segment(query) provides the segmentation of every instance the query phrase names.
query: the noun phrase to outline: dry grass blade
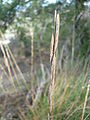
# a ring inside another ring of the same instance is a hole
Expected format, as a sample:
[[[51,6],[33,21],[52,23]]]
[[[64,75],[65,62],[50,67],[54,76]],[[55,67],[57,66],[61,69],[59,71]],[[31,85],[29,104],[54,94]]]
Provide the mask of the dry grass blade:
[[[22,120],[28,120],[26,116],[25,115],[25,114],[19,106],[18,109],[19,113],[20,112],[19,116],[21,119]]]
[[[20,87],[17,75],[13,65],[13,63],[11,59],[8,51],[5,45],[5,49],[8,59],[8,60],[11,66],[13,72],[18,85]]]
[[[10,49],[8,45],[6,45],[6,47],[11,57],[11,58],[13,61],[18,71],[22,78],[22,80],[23,80],[25,85],[28,90],[30,89],[28,87],[26,81],[18,65]]]
[[[16,90],[16,88],[14,84],[13,78],[11,72],[10,66],[5,52],[3,45],[0,45],[0,47],[4,57],[4,61],[7,68],[8,68],[8,72],[11,79],[11,82],[15,90]]]

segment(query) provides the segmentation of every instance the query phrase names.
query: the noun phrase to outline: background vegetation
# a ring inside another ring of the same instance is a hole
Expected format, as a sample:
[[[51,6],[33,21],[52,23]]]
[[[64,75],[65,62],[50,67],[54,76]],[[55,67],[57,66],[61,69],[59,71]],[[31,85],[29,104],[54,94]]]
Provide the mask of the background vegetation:
[[[48,93],[48,89],[50,84],[51,67],[49,58],[50,54],[50,48],[52,33],[56,32],[54,27],[55,25],[54,15],[55,9],[60,16],[60,26],[58,46],[57,55],[57,69],[55,86],[52,94],[52,98],[54,102],[54,106],[51,120],[90,120],[90,89],[89,91],[90,85],[90,4],[89,0],[56,0],[56,3],[49,4],[46,0],[0,0],[0,43],[3,39],[6,40],[10,40],[9,48],[6,44],[0,44],[0,72],[1,76],[0,81],[0,94],[1,108],[0,119],[11,120],[9,119],[15,120],[13,119],[20,120],[18,119],[25,120],[47,120],[49,111]],[[35,99],[35,105],[32,106],[33,99]],[[29,103],[25,104],[28,98]],[[15,103],[13,103],[13,99],[15,99]],[[10,86],[9,84],[6,80],[10,82]],[[4,103],[2,102],[4,98]],[[15,81],[11,82],[10,80]]]

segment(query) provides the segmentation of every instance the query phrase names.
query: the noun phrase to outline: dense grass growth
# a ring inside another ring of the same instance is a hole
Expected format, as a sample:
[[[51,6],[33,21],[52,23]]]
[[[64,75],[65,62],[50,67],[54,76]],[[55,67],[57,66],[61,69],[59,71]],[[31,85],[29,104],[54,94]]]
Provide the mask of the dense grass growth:
[[[54,105],[53,110],[53,116],[52,116],[54,120],[81,120],[83,112],[84,105],[86,93],[87,92],[88,80],[88,74],[87,70],[85,73],[85,69],[82,69],[81,64],[77,63],[73,68],[68,67],[64,69],[58,74],[53,93],[53,101]],[[26,117],[31,120],[47,120],[48,118],[49,109],[48,100],[48,85],[46,85],[46,88],[44,92],[36,103],[34,108],[31,108],[31,110],[29,110],[27,115]],[[90,120],[90,91],[87,97],[89,97],[88,98],[86,102],[85,110],[84,115],[84,120]]]

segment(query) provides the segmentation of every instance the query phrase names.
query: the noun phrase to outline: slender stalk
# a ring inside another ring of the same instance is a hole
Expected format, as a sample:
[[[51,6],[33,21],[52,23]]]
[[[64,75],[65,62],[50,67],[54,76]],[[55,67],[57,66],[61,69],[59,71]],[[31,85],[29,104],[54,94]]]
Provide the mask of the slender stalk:
[[[73,29],[72,42],[72,54],[71,65],[73,65],[74,57],[74,51],[75,47],[74,49],[75,44],[74,46],[75,42],[75,20],[74,21],[73,25]],[[75,17],[73,18],[75,19]]]
[[[85,110],[88,97],[90,86],[90,82],[87,87],[87,90],[85,98],[84,105],[83,109],[82,116],[81,120],[85,119],[84,118]],[[89,79],[89,81],[90,81],[90,80]]]
[[[34,72],[33,68],[34,70],[33,66],[34,62],[33,64],[34,58],[34,51],[33,53],[34,49],[34,45],[33,42],[34,44],[33,31],[31,31],[31,68],[30,72],[32,83],[32,88],[33,86],[34,75],[33,70]]]
[[[52,34],[51,46],[50,53],[50,57],[51,71],[51,82],[49,88],[49,97],[48,95],[49,103],[49,109],[48,120],[53,120],[52,116],[53,114],[53,97],[52,99],[54,88],[56,77],[56,68],[57,54],[58,41],[59,31],[59,22],[60,24],[59,18],[59,14],[56,13],[56,10],[55,12],[55,31],[54,35]]]

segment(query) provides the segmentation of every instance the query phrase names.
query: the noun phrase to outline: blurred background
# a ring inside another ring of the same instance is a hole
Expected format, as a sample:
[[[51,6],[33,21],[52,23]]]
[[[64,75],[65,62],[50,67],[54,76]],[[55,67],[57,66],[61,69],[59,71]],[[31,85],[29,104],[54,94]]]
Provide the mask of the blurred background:
[[[88,0],[0,0],[0,46],[2,45],[4,50],[6,50],[5,52],[9,62],[9,67],[7,67],[8,65],[4,62],[5,57],[1,47],[0,48],[0,87],[0,96],[6,94],[7,91],[12,93],[12,88],[10,87],[11,81],[10,83],[8,79],[8,75],[10,77],[11,74],[11,78],[16,79],[15,75],[15,71],[22,88],[23,89],[24,89],[22,79],[22,74],[28,84],[29,87],[30,85],[30,80],[34,78],[34,84],[40,84],[42,80],[46,81],[50,79],[50,61],[49,63],[50,55],[50,48],[52,33],[54,33],[54,17],[55,9],[60,16],[60,30],[59,34],[58,53],[58,58],[57,62],[59,73],[65,66],[69,66],[70,68],[74,68],[76,64],[77,61],[82,63],[81,65],[82,67],[78,70],[80,71],[84,65],[89,68],[90,62],[90,1]],[[13,59],[12,63],[10,63],[9,58],[7,51],[11,52],[12,52],[13,57],[10,58]],[[8,49],[7,45],[9,46],[10,50]],[[14,59],[16,61],[15,65]],[[17,84],[15,83],[15,84],[17,88]]]
[[[31,42],[32,33],[33,31],[34,43],[34,57],[35,63],[40,62],[40,57],[38,56],[42,56],[42,62],[46,64],[50,63],[49,62],[49,53],[51,37],[52,33],[54,30],[54,11],[57,10],[60,15],[60,25],[59,46],[59,53],[64,45],[64,52],[65,56],[63,57],[68,57],[68,59],[71,59],[72,55],[72,45],[74,48],[74,60],[88,57],[90,52],[90,1],[88,0],[1,0],[0,3],[0,27],[1,31],[5,34],[5,39],[10,41],[9,45],[14,55],[14,56],[18,58],[18,62],[21,57],[28,59],[29,58],[30,60],[31,50],[30,52]]]

